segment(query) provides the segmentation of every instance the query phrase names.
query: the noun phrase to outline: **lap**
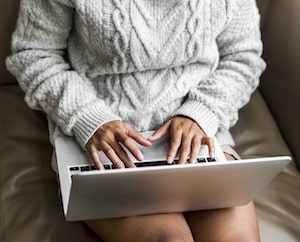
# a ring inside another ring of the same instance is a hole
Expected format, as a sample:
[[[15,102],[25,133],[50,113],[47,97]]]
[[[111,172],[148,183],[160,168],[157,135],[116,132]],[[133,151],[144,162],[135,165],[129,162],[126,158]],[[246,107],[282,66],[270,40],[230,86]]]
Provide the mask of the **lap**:
[[[173,213],[169,214],[159,214],[153,215],[137,216],[122,218],[105,219],[89,221],[84,222],[93,230],[105,241],[111,241],[115,242],[122,241],[135,242],[142,241],[140,242],[151,241],[169,241],[170,237],[174,241],[193,241],[191,231],[187,223],[185,218],[182,213]]]
[[[244,206],[222,209],[197,211],[182,213],[161,214],[108,219],[95,220],[84,222],[93,230],[105,241],[128,241],[132,242],[139,241],[204,241],[225,241],[259,241],[259,235],[256,214],[254,205],[252,202]],[[225,153],[227,159],[235,159],[230,155]]]
[[[209,210],[198,211],[185,213],[185,218],[189,225],[193,235],[195,241],[203,241],[207,242],[222,241],[253,241],[251,242],[259,241],[259,233],[257,220],[255,208],[253,202],[251,202],[248,204],[243,206],[230,208]]]
[[[154,241],[203,241],[207,242],[224,241],[253,241],[251,242],[259,241],[258,228],[255,211],[253,203],[247,205],[233,208],[198,211],[183,213],[177,213],[150,215],[121,218],[94,220],[85,223],[93,230],[105,241],[112,241],[116,242],[121,241],[137,242]]]

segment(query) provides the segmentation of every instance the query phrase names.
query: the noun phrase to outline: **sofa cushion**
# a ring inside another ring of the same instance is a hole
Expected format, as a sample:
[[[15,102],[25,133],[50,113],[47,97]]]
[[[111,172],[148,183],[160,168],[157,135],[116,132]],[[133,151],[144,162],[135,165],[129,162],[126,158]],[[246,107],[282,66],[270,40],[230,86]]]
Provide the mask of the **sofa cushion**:
[[[262,78],[260,89],[275,118],[286,141],[295,157],[300,171],[300,151],[299,147],[300,141],[300,135],[295,135],[300,133],[300,113],[298,105],[300,104],[300,97],[299,93],[300,87],[300,70],[299,66],[300,60],[300,14],[300,1],[296,0],[281,0],[277,1],[272,1],[272,4],[268,6],[267,14],[264,19],[262,31],[262,36],[264,43],[264,58],[267,62],[268,66]]]
[[[9,55],[10,51],[10,45],[12,32],[14,31],[18,12],[19,4],[19,0],[11,0],[7,1],[0,1],[0,7],[1,11],[0,18],[0,27],[1,31],[0,38],[0,71],[1,75],[0,82],[0,86],[5,84],[12,83],[16,83],[16,79],[7,71],[6,70],[5,60],[8,55]]]
[[[6,114],[0,116],[0,130],[1,134],[0,139],[0,217],[1,224],[0,241],[16,242],[27,238],[31,241],[98,241],[93,233],[80,222],[72,223],[64,221],[61,202],[57,197],[57,184],[56,177],[50,166],[50,162],[52,150],[48,141],[46,119],[41,113],[30,110],[23,101],[23,94],[17,85],[0,87],[0,112]],[[258,197],[256,201],[257,205],[262,234],[263,242],[267,242],[274,231],[284,238],[294,238],[300,237],[296,224],[290,221],[298,222],[300,216],[297,202],[300,198],[299,190],[300,180],[295,174],[295,166],[292,162]],[[272,155],[289,154],[289,151],[281,137],[272,118],[258,92],[256,92],[251,101],[241,112],[240,120],[237,125],[232,131],[237,143],[237,149],[243,157],[264,156]],[[295,241],[287,239],[286,242]]]
[[[16,84],[16,80],[6,71],[4,61],[10,50],[10,42],[11,34],[14,29],[19,0],[0,1],[0,7],[3,11],[0,16],[0,26],[2,31],[0,37],[0,133],[0,242],[10,242],[29,241],[33,242],[48,241],[98,241],[94,234],[81,223],[73,223],[65,222],[60,201],[57,197],[57,186],[56,177],[50,166],[50,162],[52,149],[48,141],[45,117],[40,113],[28,109],[23,100],[23,94]],[[299,121],[299,112],[295,112],[295,103],[299,103],[297,75],[299,78],[299,70],[296,65],[299,61],[299,44],[299,32],[294,30],[298,25],[299,1],[295,0],[258,0],[262,15],[263,31],[263,37],[265,44],[265,58],[268,63],[268,68],[263,78],[261,89],[276,117],[277,124],[279,124],[287,141],[291,146],[299,161],[299,136],[294,134],[299,131],[294,127],[289,128],[289,124],[297,125]],[[261,193],[257,196],[256,202],[262,237],[262,242],[280,241],[291,242],[300,240],[300,232],[298,228],[300,216],[299,202],[300,198],[300,179],[293,162]],[[237,149],[242,157],[277,155],[284,155],[290,153],[275,123],[259,93],[257,91],[248,105],[240,111],[240,122],[232,129],[237,145]],[[286,82],[291,85],[286,88]]]
[[[0,87],[0,124],[0,192],[0,218],[1,224],[0,241],[3,242],[7,241],[11,242],[26,241],[38,242],[39,241],[98,241],[94,235],[85,225],[79,222],[75,223],[66,222],[63,216],[61,202],[57,195],[58,189],[56,175],[51,168],[50,162],[52,149],[48,141],[48,137],[47,126],[45,118],[41,113],[30,110],[25,104],[23,100],[23,94],[17,85]]]
[[[271,1],[273,0],[257,0],[257,5],[258,5],[261,17],[261,24],[263,27],[264,21],[267,17],[267,14],[271,5]]]
[[[291,242],[300,241],[300,232],[299,228],[300,220],[300,210],[299,206],[300,196],[300,176],[296,168],[295,162],[293,160],[257,197],[255,200],[259,222],[262,242],[271,242],[278,241]],[[240,112],[240,120],[232,130],[237,145],[236,149],[243,158],[262,156],[289,155],[290,151],[282,137],[279,130],[259,92],[255,92],[249,104],[244,107]]]

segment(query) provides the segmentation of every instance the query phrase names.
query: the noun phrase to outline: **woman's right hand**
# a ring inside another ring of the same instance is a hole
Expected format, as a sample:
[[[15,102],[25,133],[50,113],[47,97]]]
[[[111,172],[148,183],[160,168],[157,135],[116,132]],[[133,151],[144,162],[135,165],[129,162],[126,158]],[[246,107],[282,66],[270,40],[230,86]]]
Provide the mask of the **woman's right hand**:
[[[133,140],[140,144],[144,146],[150,146],[153,144],[136,131],[133,127],[128,124],[121,121],[113,121],[106,123],[99,128],[89,140],[86,146],[88,153],[96,167],[101,170],[105,168],[104,167],[98,155],[99,151],[103,151],[105,154],[111,161],[116,168],[135,167],[134,163],[131,160],[124,149],[121,145],[122,144],[128,151],[132,153],[135,158],[140,161],[144,159],[143,155],[134,143]]]

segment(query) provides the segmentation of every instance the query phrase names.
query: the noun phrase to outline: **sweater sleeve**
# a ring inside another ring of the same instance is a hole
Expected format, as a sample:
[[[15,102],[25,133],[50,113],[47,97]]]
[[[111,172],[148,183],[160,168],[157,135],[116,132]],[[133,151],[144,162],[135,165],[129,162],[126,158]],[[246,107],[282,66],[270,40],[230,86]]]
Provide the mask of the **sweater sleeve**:
[[[265,62],[261,59],[262,49],[262,45],[260,33],[260,18],[257,6],[254,0],[236,0],[228,11],[231,11],[224,29],[217,38],[217,42],[220,56],[218,66],[215,71],[208,75],[205,79],[200,81],[199,85],[189,92],[187,98],[181,107],[176,111],[175,115],[184,115],[196,121],[208,136],[214,136],[218,131],[227,130],[237,122],[238,118],[238,110],[248,102],[252,93],[258,85],[260,76],[265,68]]]
[[[120,120],[101,99],[97,98],[97,94],[91,81],[83,75],[73,70],[70,64],[65,57],[68,43],[68,39],[73,27],[73,19],[74,9],[70,0],[21,0],[20,11],[17,26],[12,38],[12,54],[7,58],[6,62],[8,70],[17,78],[21,88],[25,91],[25,100],[30,107],[34,109],[42,110],[48,114],[52,119],[61,129],[66,135],[74,135],[80,144],[84,149],[88,140],[101,124],[113,120]]]

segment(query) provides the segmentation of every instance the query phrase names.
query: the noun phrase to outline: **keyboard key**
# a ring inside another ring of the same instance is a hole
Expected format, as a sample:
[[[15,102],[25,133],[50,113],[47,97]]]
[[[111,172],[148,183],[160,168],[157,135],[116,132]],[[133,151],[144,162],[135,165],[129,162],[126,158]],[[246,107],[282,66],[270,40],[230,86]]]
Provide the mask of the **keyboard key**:
[[[216,159],[215,158],[211,158],[210,157],[206,158],[207,160],[207,162],[216,162]]]
[[[207,162],[205,158],[197,158],[197,162],[200,163],[206,163]]]
[[[70,167],[69,170],[72,171],[79,171],[79,167]]]
[[[79,168],[81,169],[80,170],[81,172],[86,171],[90,171],[90,166],[83,166]]]
[[[93,170],[91,171],[96,170],[97,170],[96,166],[92,165],[91,167],[90,165],[90,170]]]
[[[112,166],[108,164],[105,164],[103,165],[105,169],[109,170],[112,169]]]
[[[155,161],[151,162],[137,162],[135,163],[136,167],[143,167],[156,166],[169,165],[171,164],[167,163],[167,161]]]

